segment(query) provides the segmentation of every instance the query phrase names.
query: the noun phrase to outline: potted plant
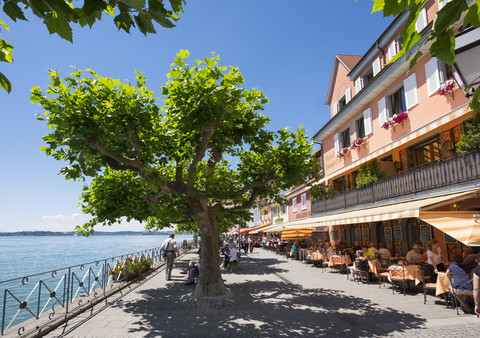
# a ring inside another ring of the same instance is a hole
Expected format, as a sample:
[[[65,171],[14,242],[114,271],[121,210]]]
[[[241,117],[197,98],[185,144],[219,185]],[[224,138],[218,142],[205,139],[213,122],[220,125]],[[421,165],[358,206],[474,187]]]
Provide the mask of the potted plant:
[[[396,125],[401,124],[402,124],[403,127],[403,123],[407,118],[408,120],[408,112],[401,112],[399,113],[394,115],[388,118],[387,119],[385,123],[381,126],[386,130],[387,130],[391,127],[394,131]]]
[[[350,151],[350,148],[349,147],[345,147],[341,149],[340,149],[338,153],[337,152],[337,157],[342,158],[346,157]]]
[[[366,136],[362,138],[359,138],[353,141],[351,146],[350,149],[359,149],[361,146],[366,144],[368,137]]]
[[[454,98],[453,93],[454,91],[457,87],[456,83],[453,77],[443,82],[438,90],[438,94],[443,96],[450,95]]]

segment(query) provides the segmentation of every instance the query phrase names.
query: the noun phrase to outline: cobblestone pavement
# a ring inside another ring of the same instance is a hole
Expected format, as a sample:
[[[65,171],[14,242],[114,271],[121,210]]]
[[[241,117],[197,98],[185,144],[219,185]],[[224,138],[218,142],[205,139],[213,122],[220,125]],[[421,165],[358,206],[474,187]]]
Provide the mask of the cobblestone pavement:
[[[52,337],[202,337],[206,336],[241,337],[303,336],[366,337],[478,337],[480,333],[480,319],[475,316],[462,314],[457,316],[455,310],[444,307],[435,296],[427,296],[427,305],[423,301],[423,293],[404,295],[395,291],[394,295],[388,285],[364,284],[348,281],[344,274],[327,271],[281,257],[262,249],[256,249],[253,253],[243,256],[238,272],[233,273],[225,271],[223,275],[229,291],[224,301],[210,300],[195,301],[191,296],[194,287],[184,285],[185,277],[180,272],[195,255],[190,253],[176,261],[171,282],[166,282],[164,272],[157,273],[117,298],[78,317],[47,336]]]

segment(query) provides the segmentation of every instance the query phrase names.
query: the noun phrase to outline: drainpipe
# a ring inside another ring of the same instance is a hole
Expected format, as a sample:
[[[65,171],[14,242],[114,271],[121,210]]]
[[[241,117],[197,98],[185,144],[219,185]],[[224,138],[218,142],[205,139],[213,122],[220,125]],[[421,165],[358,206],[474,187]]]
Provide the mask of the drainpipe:
[[[383,59],[385,65],[386,62],[385,55],[385,51],[380,47],[379,42],[380,41],[376,41],[376,45],[377,49],[379,49],[382,53],[382,55]]]

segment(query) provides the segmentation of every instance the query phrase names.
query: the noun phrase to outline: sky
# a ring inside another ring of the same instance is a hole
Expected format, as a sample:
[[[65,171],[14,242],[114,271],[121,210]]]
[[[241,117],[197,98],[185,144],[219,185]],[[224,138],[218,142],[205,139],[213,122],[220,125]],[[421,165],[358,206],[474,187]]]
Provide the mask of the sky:
[[[144,36],[135,29],[129,34],[117,31],[112,18],[105,14],[102,21],[95,24],[92,29],[74,26],[73,44],[49,33],[42,21],[29,13],[29,22],[13,22],[0,10],[0,18],[10,26],[9,32],[2,29],[0,36],[14,46],[14,64],[0,63],[0,70],[13,82],[13,91],[9,94],[0,89],[0,232],[44,230],[55,231],[70,231],[89,220],[78,207],[83,182],[68,181],[57,173],[65,163],[54,160],[39,150],[44,144],[42,137],[48,133],[45,122],[36,121],[35,115],[45,112],[40,106],[29,102],[31,86],[39,86],[44,90],[48,83],[47,70],[54,69],[66,78],[76,64],[79,69],[92,68],[101,75],[123,80],[134,79],[136,68],[145,74],[148,87],[161,97],[160,90],[175,54],[184,48],[190,51],[189,62],[209,56],[212,51],[221,56],[221,65],[238,67],[246,80],[245,89],[258,88],[271,100],[263,113],[271,117],[270,130],[288,127],[294,130],[303,125],[311,137],[330,119],[329,109],[325,102],[335,53],[363,55],[391,22],[392,18],[383,18],[381,13],[371,14],[372,0],[311,0],[297,1],[275,0],[188,0],[176,28],[166,29],[156,25],[157,34]],[[100,231],[142,230],[144,226],[136,221],[108,228],[96,227]]]

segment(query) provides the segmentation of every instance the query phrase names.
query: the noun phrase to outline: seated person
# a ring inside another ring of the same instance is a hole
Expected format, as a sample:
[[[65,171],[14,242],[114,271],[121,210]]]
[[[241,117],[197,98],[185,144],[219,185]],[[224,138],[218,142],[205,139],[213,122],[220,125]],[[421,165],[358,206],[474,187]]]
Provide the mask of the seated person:
[[[200,267],[200,263],[198,262],[194,262],[190,268],[189,266],[189,269],[187,277],[187,283],[186,281],[185,285],[191,285],[195,284],[195,277],[199,272]],[[189,265],[190,267],[190,262]]]
[[[238,253],[238,251],[235,244],[233,244],[233,246],[230,250],[229,255],[228,253],[229,259],[229,263],[236,262],[238,262],[239,258]]]
[[[352,246],[352,251],[355,252],[362,249],[362,246],[361,246],[359,241],[355,241],[354,244],[353,248]]]
[[[325,252],[327,257],[328,262],[329,261],[331,257],[335,254],[335,250],[334,249],[328,241],[326,244],[326,248]]]
[[[378,254],[378,250],[373,242],[370,242],[370,245],[369,250],[371,250],[375,256]]]
[[[421,263],[425,262],[424,258],[421,252],[421,246],[417,244],[414,244],[412,250],[408,252],[406,256],[406,260],[410,263]]]
[[[470,266],[474,269],[477,265],[476,261],[475,263],[476,257],[476,256],[472,248],[470,247],[465,247],[464,246],[462,256],[463,254],[463,264],[466,265]]]
[[[342,239],[337,247],[338,251],[343,251],[348,248],[347,247],[347,246],[345,241],[343,240]]]
[[[299,250],[300,248],[298,242],[296,241],[291,247],[290,252],[290,256],[296,259],[298,259]]]
[[[387,258],[392,257],[391,252],[386,248],[384,243],[380,243],[379,246],[378,255],[382,258]]]
[[[368,248],[367,245],[363,245],[362,248],[361,252],[362,250],[363,257],[367,257],[371,259],[375,256],[374,255],[373,251]]]
[[[461,309],[466,313],[473,312],[468,303],[469,297],[468,295],[461,295],[462,291],[466,293],[473,293],[473,285],[470,277],[472,269],[470,266],[463,264],[463,255],[454,255],[454,263],[449,266],[446,274],[450,278],[452,282],[451,287],[456,290],[456,297],[459,301],[461,305]]]
[[[364,253],[363,250],[357,250],[356,254],[356,258],[354,262],[353,266],[349,267],[351,274],[352,272],[352,276],[351,280],[354,281],[355,279],[356,274],[362,271],[369,271],[369,267],[367,257],[363,256]]]

